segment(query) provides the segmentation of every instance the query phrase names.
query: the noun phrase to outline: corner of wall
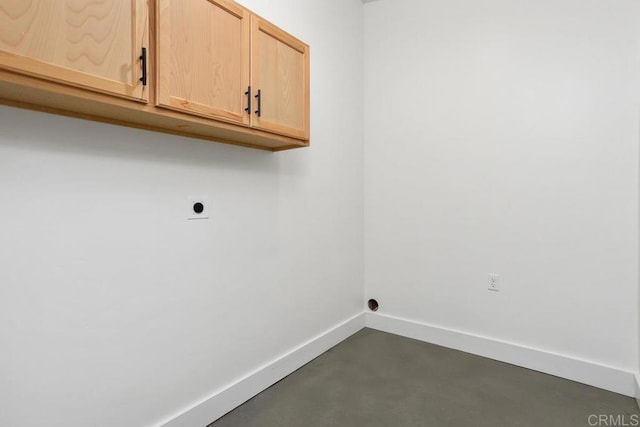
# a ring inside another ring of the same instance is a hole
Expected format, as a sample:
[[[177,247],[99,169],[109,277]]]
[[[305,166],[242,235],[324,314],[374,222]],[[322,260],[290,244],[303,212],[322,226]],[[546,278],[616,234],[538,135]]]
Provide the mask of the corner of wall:
[[[635,396],[636,402],[640,410],[640,373],[636,373],[635,378]]]

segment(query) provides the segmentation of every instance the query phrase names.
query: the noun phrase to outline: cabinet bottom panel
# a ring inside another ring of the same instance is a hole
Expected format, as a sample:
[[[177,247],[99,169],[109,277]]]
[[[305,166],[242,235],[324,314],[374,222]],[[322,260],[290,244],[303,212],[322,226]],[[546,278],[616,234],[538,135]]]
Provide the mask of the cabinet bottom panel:
[[[307,141],[287,137],[232,124],[195,117],[149,105],[142,105],[133,101],[122,100],[111,96],[94,93],[0,70],[0,104],[57,114],[124,126],[190,137],[229,144],[272,151],[277,151],[310,146]]]

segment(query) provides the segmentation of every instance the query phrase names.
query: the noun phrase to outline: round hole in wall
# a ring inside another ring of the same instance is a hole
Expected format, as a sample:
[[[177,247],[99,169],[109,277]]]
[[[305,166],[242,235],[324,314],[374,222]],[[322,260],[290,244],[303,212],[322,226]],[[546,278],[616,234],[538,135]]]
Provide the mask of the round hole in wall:
[[[369,299],[368,302],[368,308],[372,311],[377,311],[379,307],[379,306],[378,302],[374,299]]]
[[[199,202],[195,202],[193,206],[193,210],[196,214],[200,214],[204,211],[204,207],[203,203]]]

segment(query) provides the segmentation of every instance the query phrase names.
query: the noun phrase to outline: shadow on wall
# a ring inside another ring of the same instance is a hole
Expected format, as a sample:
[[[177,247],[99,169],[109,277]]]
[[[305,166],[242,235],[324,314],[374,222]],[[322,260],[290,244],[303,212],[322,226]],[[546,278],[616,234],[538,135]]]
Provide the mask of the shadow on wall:
[[[4,106],[0,106],[0,146],[14,145],[22,150],[49,151],[91,157],[107,157],[129,161],[152,163],[161,163],[210,168],[231,169],[238,172],[249,171],[253,174],[272,174],[278,170],[278,154],[272,152],[137,129],[48,114]]]

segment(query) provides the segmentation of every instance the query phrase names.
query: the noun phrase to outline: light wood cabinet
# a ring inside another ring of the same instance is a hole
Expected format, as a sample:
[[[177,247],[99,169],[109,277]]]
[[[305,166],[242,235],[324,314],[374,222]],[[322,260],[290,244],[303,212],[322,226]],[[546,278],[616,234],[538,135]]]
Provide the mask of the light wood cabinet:
[[[142,50],[148,46],[148,26],[149,12],[145,0],[0,0],[0,63],[3,67],[16,72],[135,100],[147,101],[148,93],[141,79],[143,71]]]
[[[309,138],[309,50],[308,46],[261,18],[254,16],[252,20],[252,31],[251,86],[259,91],[257,95],[260,105],[252,119],[252,125],[258,128],[296,137]]]
[[[249,86],[249,51],[250,15],[248,11],[236,4],[225,0],[159,0],[158,27],[158,96],[157,105],[190,113],[248,125],[250,120],[245,108],[243,94]]]
[[[278,134],[304,139],[309,139],[309,47],[277,27],[233,2],[226,0],[159,0],[158,27],[158,106],[249,126]]]
[[[9,105],[122,125],[275,151],[309,146],[309,46],[231,0],[0,0],[0,104]]]

